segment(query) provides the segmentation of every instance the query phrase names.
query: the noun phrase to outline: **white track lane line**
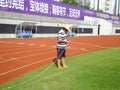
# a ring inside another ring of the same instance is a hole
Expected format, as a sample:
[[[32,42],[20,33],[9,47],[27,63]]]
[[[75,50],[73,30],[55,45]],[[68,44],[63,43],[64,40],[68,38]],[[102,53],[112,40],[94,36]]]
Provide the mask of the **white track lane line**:
[[[39,49],[41,47],[21,47],[23,48],[19,47],[22,49],[31,49],[38,48]],[[13,48],[9,49],[0,50],[0,51],[4,51],[13,50],[20,50],[19,48],[15,48],[14,46],[14,49]]]
[[[30,66],[36,64],[40,62],[43,62],[50,59],[54,59],[56,57],[54,56],[46,59],[41,60],[43,61],[39,61],[29,64],[25,65],[15,69],[10,70],[6,72],[0,74],[0,76],[5,75],[11,72],[13,72],[20,69]],[[51,53],[50,51],[49,53]],[[76,53],[75,51],[74,53]],[[69,54],[71,54],[70,52]]]
[[[1,61],[0,64],[3,63],[11,61],[17,61],[17,60],[29,57],[35,56],[48,53],[55,52],[57,51],[52,51],[50,52],[46,52],[42,53],[44,52],[41,53],[33,54],[25,56],[20,57],[15,59],[16,60],[11,59],[13,60],[9,59],[4,60],[6,61]],[[14,58],[13,56],[12,58]]]
[[[16,44],[20,45],[18,44],[22,45],[22,44],[30,46],[31,45],[32,46],[40,44],[46,44],[42,42],[36,43],[38,44],[31,42],[33,41],[29,42],[24,42],[26,41],[22,42],[24,41],[21,42],[9,42],[6,41],[5,43],[5,40],[3,44],[6,43],[7,44],[8,43],[9,46],[10,43],[12,44]],[[55,44],[53,43],[48,43],[51,44]]]
[[[70,42],[73,43],[80,44],[92,46],[104,48],[106,48],[106,47],[99,45],[97,45],[93,44],[95,45],[91,44],[84,43],[78,42]]]
[[[35,62],[22,66],[18,68],[13,69],[3,73],[0,73],[0,76],[2,76],[15,71],[25,68],[29,66],[43,62],[51,59],[54,59],[56,57],[50,57],[46,59],[45,59]]]
[[[30,46],[35,46],[37,44],[31,43],[27,44]]]
[[[87,50],[84,48],[85,49],[81,48],[82,51],[89,51]],[[103,47],[99,45],[99,48],[106,48],[104,47]],[[5,61],[1,61],[3,62],[0,62],[1,63],[7,62]],[[91,45],[90,43],[90,46],[95,46],[97,45]],[[74,42],[79,44],[81,43],[78,42]],[[13,60],[9,60],[9,59],[6,61],[11,61]],[[87,44],[83,43],[86,45],[89,45]],[[98,45],[96,46],[98,47]],[[73,42],[72,41],[72,43],[73,43]],[[18,57],[18,59],[19,59],[19,58]]]
[[[14,54],[23,53],[21,52],[25,53],[24,52],[34,51],[31,49],[25,50],[17,49],[20,50],[12,53],[8,53],[0,55],[0,57],[3,56]],[[40,49],[36,48],[38,51],[40,50],[44,50],[45,49]],[[46,49],[50,49],[52,48],[48,48]],[[35,49],[35,48],[34,48],[34,49]]]
[[[4,41],[0,41],[0,43],[2,42],[6,42]]]
[[[83,43],[76,41],[77,42],[72,41],[74,42],[71,41],[70,43],[81,44],[85,45],[98,47],[105,48],[110,48],[114,46],[108,47],[107,47],[103,45],[104,46],[100,45],[92,44]],[[113,43],[112,45],[117,45]]]
[[[4,51],[13,50],[19,50],[19,48],[23,49],[25,48],[25,49],[29,48],[27,49],[38,48],[38,49],[42,47],[41,46],[37,45],[39,46],[32,47],[28,46],[30,47],[22,46],[23,47],[19,46],[18,47],[18,48],[15,48],[16,46],[9,49],[0,50],[0,51]]]
[[[26,43],[16,43],[22,45]]]

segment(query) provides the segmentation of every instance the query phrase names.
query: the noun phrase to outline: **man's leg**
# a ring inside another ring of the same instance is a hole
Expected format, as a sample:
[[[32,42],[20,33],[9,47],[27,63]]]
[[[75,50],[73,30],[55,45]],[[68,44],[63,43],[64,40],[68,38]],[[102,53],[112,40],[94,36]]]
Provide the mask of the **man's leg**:
[[[57,64],[59,69],[62,69],[61,64],[61,55],[62,55],[61,51],[62,53],[61,49],[57,48],[57,56],[58,60],[57,58]]]
[[[60,66],[61,60],[59,58],[57,61],[58,68],[61,69],[62,69],[61,64]]]
[[[67,68],[68,67],[65,62],[66,53],[66,49],[65,48],[61,59],[62,60],[63,68]]]
[[[63,68],[68,68],[68,67],[65,62],[65,58],[63,56],[62,59]]]

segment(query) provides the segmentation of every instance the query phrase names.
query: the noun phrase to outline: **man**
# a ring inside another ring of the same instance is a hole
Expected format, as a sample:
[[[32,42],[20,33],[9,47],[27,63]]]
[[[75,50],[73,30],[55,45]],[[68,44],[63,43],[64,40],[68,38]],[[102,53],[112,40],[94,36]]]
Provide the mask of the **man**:
[[[66,51],[66,47],[68,42],[67,37],[68,39],[67,32],[70,32],[70,26],[66,25],[64,26],[63,27],[58,33],[57,41],[58,39],[57,46],[57,64],[59,69],[63,69],[62,68],[60,63],[62,62],[63,68],[67,68],[68,67],[65,62]]]

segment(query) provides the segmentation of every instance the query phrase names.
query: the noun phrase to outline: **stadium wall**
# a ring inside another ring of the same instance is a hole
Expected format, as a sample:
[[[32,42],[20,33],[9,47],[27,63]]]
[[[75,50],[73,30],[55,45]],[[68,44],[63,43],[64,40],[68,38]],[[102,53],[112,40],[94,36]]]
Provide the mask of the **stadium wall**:
[[[0,11],[0,26],[2,26],[2,28],[0,28],[0,38],[14,38],[16,37],[15,32],[15,30],[14,31],[13,28],[14,30],[17,24],[18,25],[20,23],[28,21],[31,22],[36,22],[38,27],[41,26],[43,26],[47,28],[48,29],[47,27],[49,26],[55,28],[53,27],[57,27],[57,30],[65,24],[73,25],[74,27],[74,25],[79,27],[80,28],[92,28],[93,30],[93,32],[91,33],[84,33],[84,32],[80,34],[79,32],[77,35],[77,36],[81,36],[79,35],[83,36],[86,35],[84,36],[88,35],[86,36],[93,35],[91,36],[96,35],[97,35],[97,28],[96,23],[90,23],[90,21],[84,22],[86,21],[77,20],[67,19],[52,17],[45,16],[31,15],[19,13],[12,12]],[[55,33],[48,33],[47,35],[47,32],[43,34],[44,33],[39,34],[41,33],[34,33],[34,36],[32,37],[42,37],[40,36],[49,37],[55,37],[56,35],[56,30]],[[4,30],[2,29],[6,29],[7,27],[7,32]],[[10,29],[12,28],[12,30]],[[37,34],[39,35],[36,35]]]
[[[48,29],[48,25],[49,26],[58,30],[65,24],[68,24],[74,26],[79,26],[77,27],[83,30],[77,30],[80,32],[77,32],[76,36],[94,36],[98,35],[98,24],[100,24],[101,25],[100,30],[100,35],[120,35],[119,30],[120,28],[117,26],[116,26],[109,22],[99,18],[95,18],[86,16],[84,20],[85,21],[79,20],[68,19],[62,18],[52,17],[44,16],[32,15],[20,13],[13,12],[1,11],[0,12],[0,25],[4,25],[2,27],[4,28],[0,28],[0,38],[16,38],[15,29],[15,28],[19,23],[26,22],[26,21],[29,22],[36,22],[38,27],[43,26],[47,29]],[[41,31],[39,33],[35,33],[34,32],[33,37],[56,37],[57,33],[56,32],[58,31],[55,31],[55,33],[40,33]],[[92,29],[92,33],[90,33],[89,30],[87,34],[86,30],[87,30],[91,29]],[[7,32],[2,29],[7,28]],[[4,26],[6,25],[10,26],[8,27]],[[116,30],[117,28],[117,32],[116,34]],[[51,31],[53,32],[55,30]],[[9,31],[8,29],[9,27]]]

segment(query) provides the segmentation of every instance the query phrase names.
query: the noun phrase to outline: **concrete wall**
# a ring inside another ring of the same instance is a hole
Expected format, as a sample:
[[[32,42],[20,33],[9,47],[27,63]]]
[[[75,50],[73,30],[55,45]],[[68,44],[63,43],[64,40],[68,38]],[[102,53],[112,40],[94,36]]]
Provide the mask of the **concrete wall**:
[[[115,33],[116,29],[119,29],[120,31],[120,25],[113,25],[111,33],[113,35],[120,35],[120,33]]]
[[[116,25],[109,22],[105,20],[101,19],[96,19],[98,20],[98,24],[100,24],[100,35],[120,35],[120,33],[115,33],[116,28],[117,29],[120,29],[120,25]]]
[[[0,34],[0,38],[16,38],[16,35],[14,34]]]
[[[19,13],[11,12],[0,11],[0,19],[8,19],[20,21],[26,21],[39,22],[43,22],[54,23],[58,23],[71,24],[75,24],[73,25],[79,24],[77,25],[82,24],[87,24],[83,21],[79,20],[65,19],[63,18],[49,17],[45,16],[31,15]],[[1,20],[0,22],[1,24]],[[18,23],[17,21],[16,23]]]
[[[99,26],[100,24],[100,35],[111,35],[112,27],[112,23],[109,22],[105,20],[101,19],[97,19],[98,21]]]

